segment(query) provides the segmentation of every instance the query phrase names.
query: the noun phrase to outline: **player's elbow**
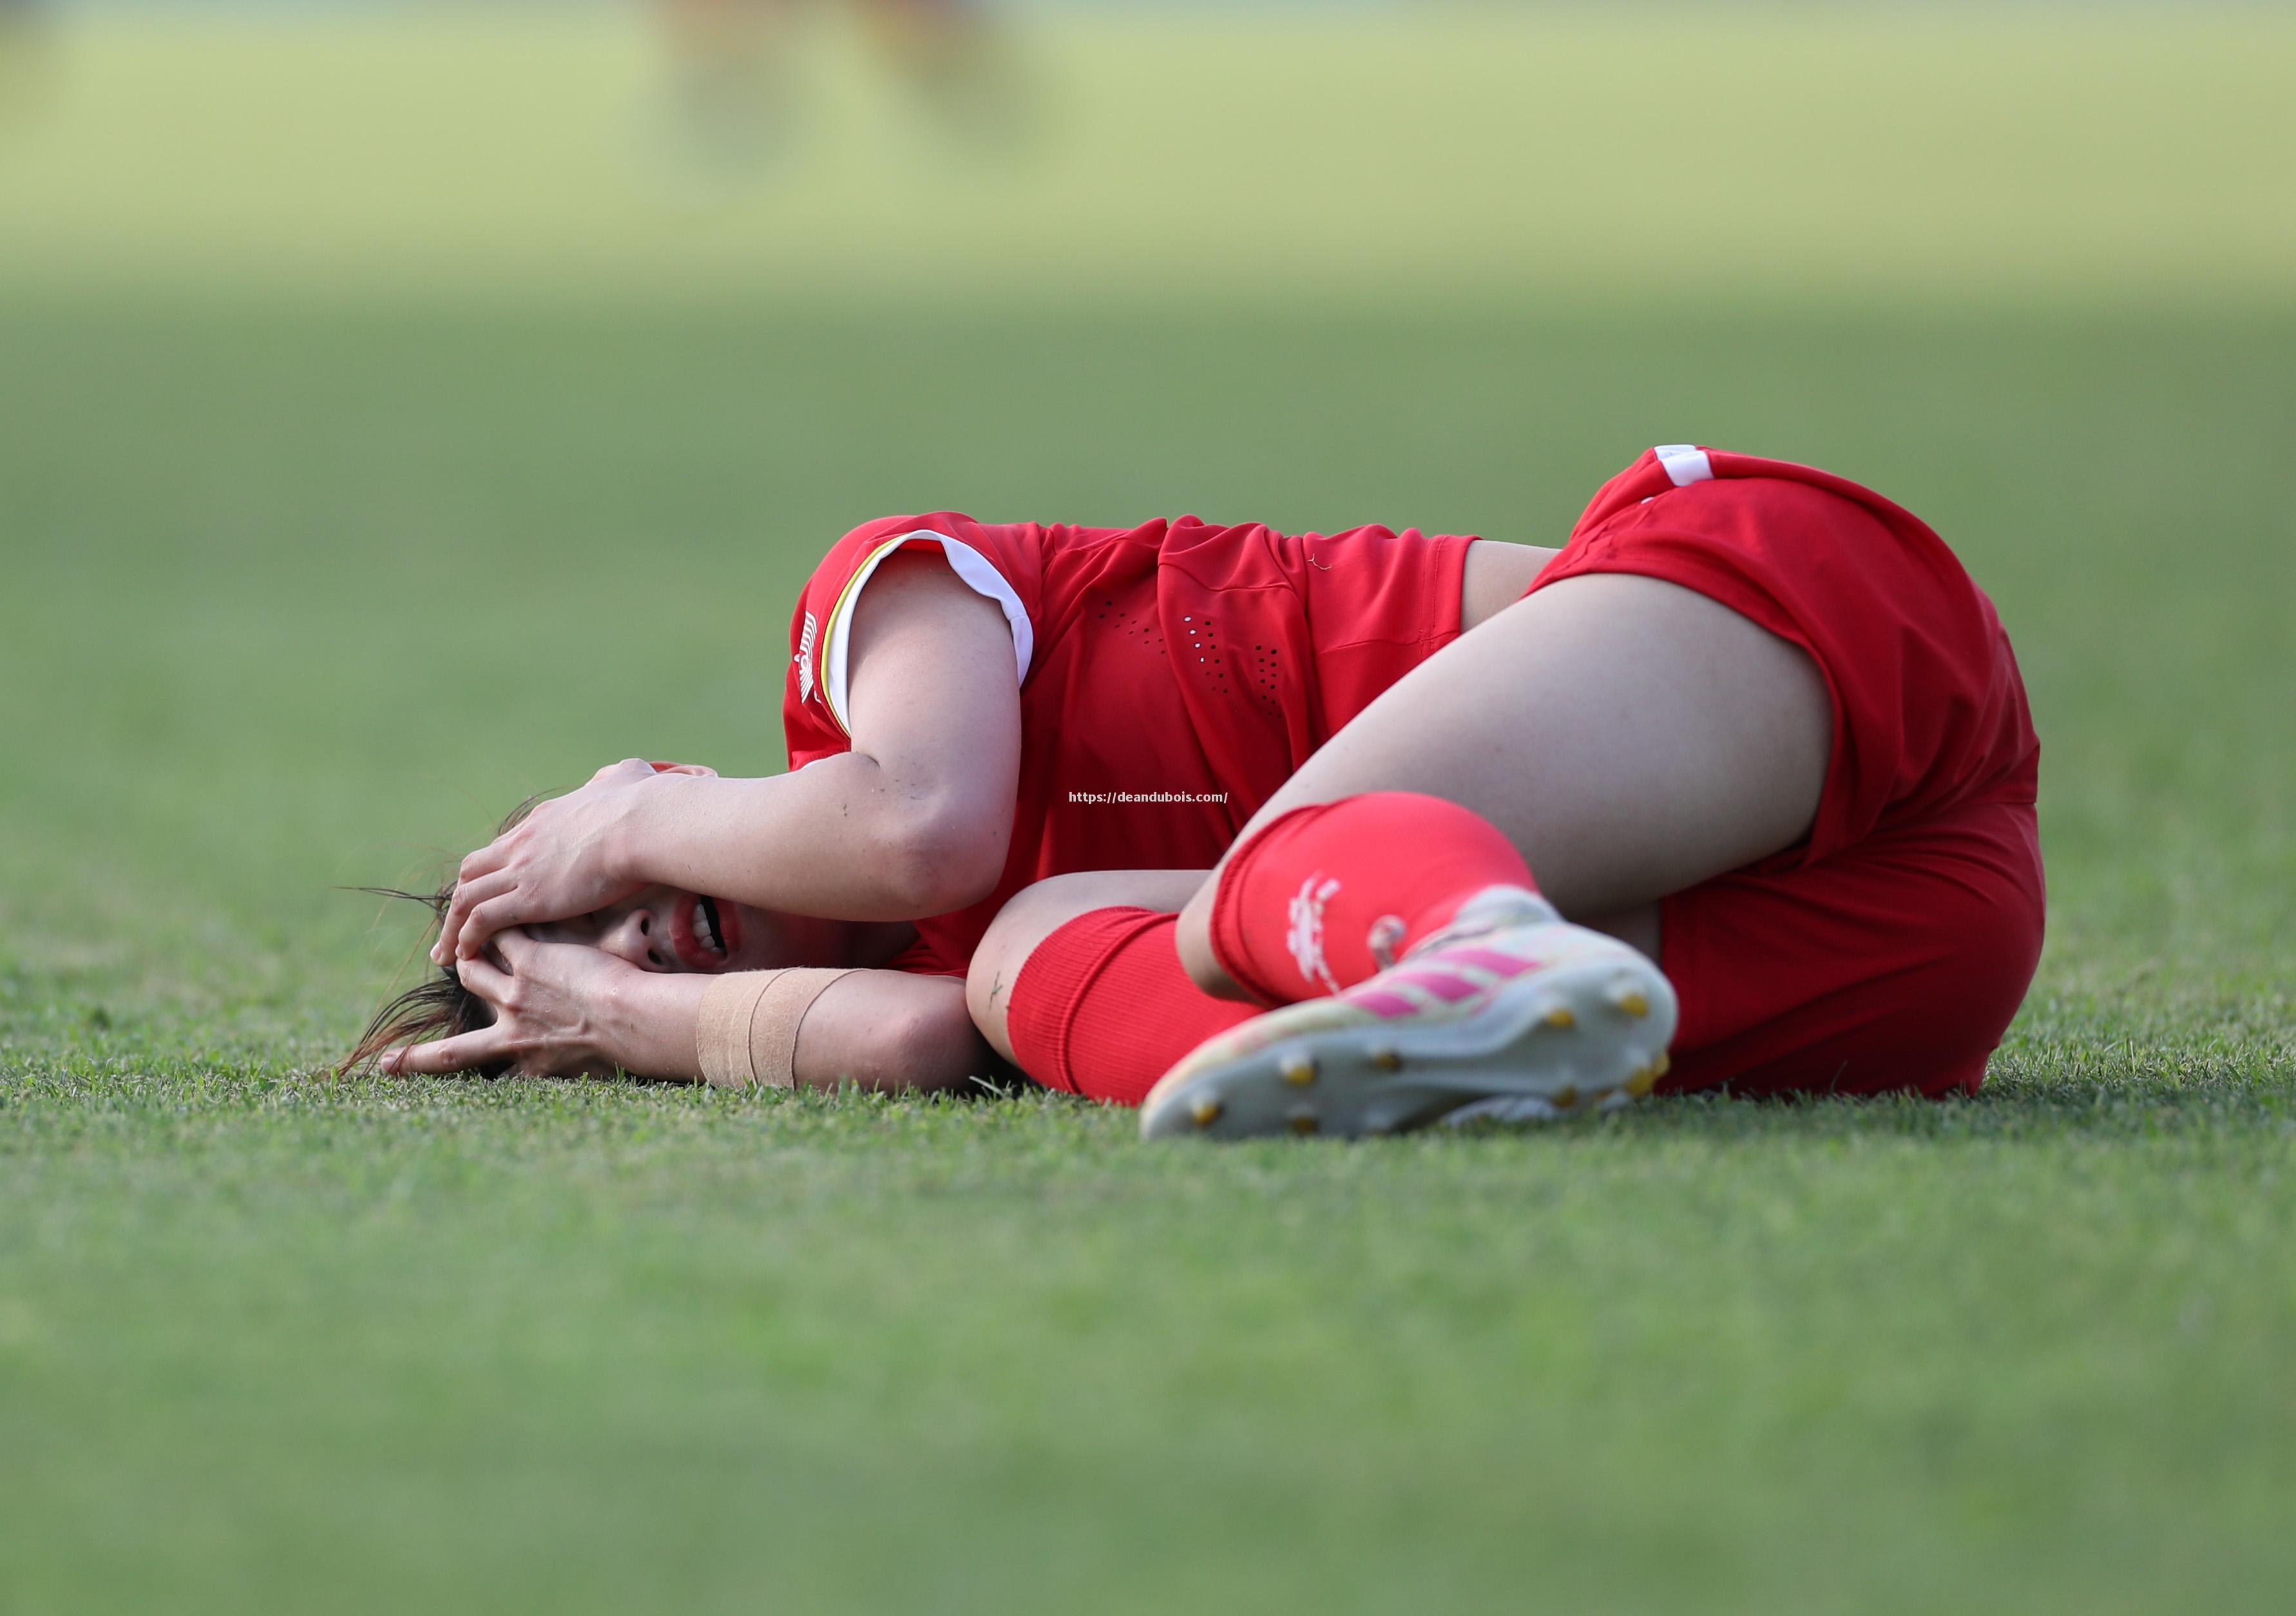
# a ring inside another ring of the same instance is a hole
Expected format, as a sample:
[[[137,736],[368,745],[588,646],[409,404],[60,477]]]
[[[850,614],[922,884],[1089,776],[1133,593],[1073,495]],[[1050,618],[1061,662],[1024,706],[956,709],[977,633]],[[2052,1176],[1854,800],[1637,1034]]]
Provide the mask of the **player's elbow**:
[[[993,894],[1001,878],[1010,834],[1009,822],[962,801],[927,801],[899,816],[882,843],[880,880],[907,916],[918,918],[964,909]]]
[[[936,1090],[962,1087],[996,1070],[995,1059],[967,1013],[962,984],[950,978],[946,991],[920,992],[883,1006],[873,1016],[857,1046],[849,1051],[839,1069],[840,1078],[873,1088],[889,1091]]]

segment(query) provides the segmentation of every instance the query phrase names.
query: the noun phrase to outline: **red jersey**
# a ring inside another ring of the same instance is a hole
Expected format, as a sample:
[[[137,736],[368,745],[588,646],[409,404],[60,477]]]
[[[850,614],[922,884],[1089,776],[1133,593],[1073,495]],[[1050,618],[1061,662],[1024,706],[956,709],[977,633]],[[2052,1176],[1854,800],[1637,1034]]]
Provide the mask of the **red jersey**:
[[[1334,535],[1283,535],[1259,524],[1216,528],[1189,517],[1126,529],[981,522],[944,513],[882,519],[853,530],[832,548],[805,588],[793,615],[783,716],[791,769],[849,749],[847,657],[855,602],[882,559],[905,546],[937,546],[963,582],[1001,606],[1012,631],[1023,723],[1021,776],[1009,859],[995,892],[971,908],[918,923],[919,943],[893,964],[922,972],[961,972],[996,914],[1021,888],[1054,874],[1096,869],[1211,867],[1254,812],[1320,745],[1379,693],[1459,633],[1466,537],[1365,527]]]

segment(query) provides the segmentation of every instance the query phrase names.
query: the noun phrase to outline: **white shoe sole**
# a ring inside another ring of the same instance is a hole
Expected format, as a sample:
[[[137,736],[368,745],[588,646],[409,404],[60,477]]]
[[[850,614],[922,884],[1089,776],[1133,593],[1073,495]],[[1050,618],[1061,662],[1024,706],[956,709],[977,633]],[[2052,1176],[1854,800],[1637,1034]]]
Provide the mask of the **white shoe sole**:
[[[1557,1120],[1620,1109],[1646,1095],[1664,1071],[1677,1015],[1677,997],[1662,974],[1644,957],[1623,948],[1616,955],[1559,965],[1507,984],[1475,1011],[1459,1018],[1414,1017],[1306,1029],[1235,1059],[1160,1081],[1143,1103],[1142,1136],[1236,1138],[1285,1134],[1358,1136],[1399,1133],[1440,1121]]]

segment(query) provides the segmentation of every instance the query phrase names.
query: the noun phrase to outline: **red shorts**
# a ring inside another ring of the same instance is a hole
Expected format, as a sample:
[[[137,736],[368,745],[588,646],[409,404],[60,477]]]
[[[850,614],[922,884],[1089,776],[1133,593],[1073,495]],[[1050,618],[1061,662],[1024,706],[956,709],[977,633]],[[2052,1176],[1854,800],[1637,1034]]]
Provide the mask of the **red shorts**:
[[[1833,751],[1815,826],[1804,844],[1668,898],[1661,906],[1661,964],[1683,1002],[1669,1088],[1764,1093],[1972,1092],[2031,981],[2042,943],[2046,897],[2035,812],[2038,751],[2015,660],[1992,606],[1936,535],[1906,512],[1850,482],[1786,463],[1686,449],[1652,452],[1604,488],[1533,590],[1587,572],[1632,573],[1672,582],[1714,599],[1808,652],[1824,675],[1833,706]]]

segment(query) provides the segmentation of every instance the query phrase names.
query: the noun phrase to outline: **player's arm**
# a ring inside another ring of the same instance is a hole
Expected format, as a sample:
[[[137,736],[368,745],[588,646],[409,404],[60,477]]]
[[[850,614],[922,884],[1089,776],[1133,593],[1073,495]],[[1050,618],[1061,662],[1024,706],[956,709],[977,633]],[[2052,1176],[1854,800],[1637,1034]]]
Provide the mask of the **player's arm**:
[[[759,906],[843,920],[911,920],[962,908],[988,895],[1004,872],[1018,786],[1021,720],[1011,630],[999,607],[963,583],[936,552],[909,551],[889,557],[875,571],[857,604],[849,655],[850,749],[788,775],[749,781],[665,777],[626,830],[618,862],[631,880],[734,898]]]
[[[1004,1069],[969,1016],[962,979],[866,969],[834,980],[802,1013],[792,1064],[797,1086],[830,1088],[847,1082],[885,1092],[952,1088]],[[636,973],[616,1012],[625,1029],[614,1063],[644,1076],[701,1077],[696,1034],[702,996],[715,977]]]
[[[582,791],[540,805],[526,821],[465,859],[433,958],[473,957],[504,927],[576,917],[656,882],[784,912],[863,921],[915,919],[963,908],[993,891],[1004,865],[1018,784],[1021,724],[1012,629],[999,606],[965,586],[938,554],[919,551],[888,556],[856,603],[848,663],[849,749],[781,776],[727,780],[703,773],[659,773],[636,759],[604,771]]]
[[[489,954],[461,965],[463,982],[494,1008],[496,1022],[468,1034],[393,1051],[381,1062],[387,1072],[441,1074],[509,1063],[512,1070],[529,1076],[607,1075],[618,1069],[649,1078],[697,1079],[702,1075],[697,1036],[704,995],[722,978],[698,974],[646,972],[587,945],[539,941],[515,929],[498,935]],[[827,1087],[849,1081],[884,1091],[947,1088],[1003,1070],[968,1014],[962,980],[867,969],[839,977],[803,1010],[791,1063],[799,1086]]]
[[[804,1087],[824,1087],[849,1081],[883,1091],[952,1089],[1008,1069],[992,1051],[968,1013],[964,979],[877,970],[857,972],[832,983],[808,1012],[800,1029],[794,1061],[797,1081]]]

